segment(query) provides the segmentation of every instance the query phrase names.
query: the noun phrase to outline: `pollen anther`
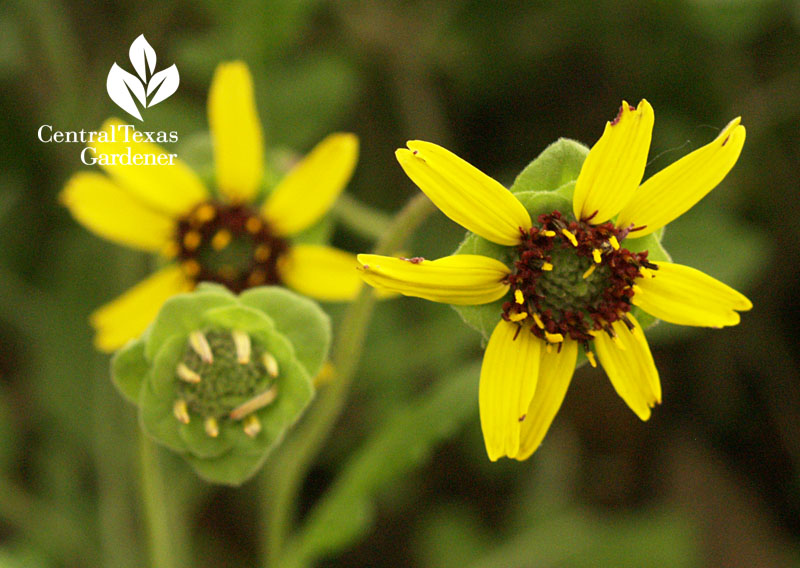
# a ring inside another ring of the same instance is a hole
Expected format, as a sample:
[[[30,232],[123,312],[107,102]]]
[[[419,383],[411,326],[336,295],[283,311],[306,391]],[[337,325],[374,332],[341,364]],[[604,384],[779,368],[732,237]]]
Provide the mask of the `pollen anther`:
[[[240,330],[233,330],[231,333],[235,346],[237,357],[237,362],[242,365],[250,364],[251,348],[251,341],[248,334]]]
[[[229,230],[224,229],[220,229],[214,236],[211,241],[211,245],[214,250],[221,250],[228,246],[232,239],[232,235]]]
[[[179,363],[177,367],[176,372],[179,378],[187,383],[191,383],[195,384],[201,382],[202,378],[199,374],[191,369],[184,363]]]
[[[529,315],[525,312],[518,312],[520,313],[510,314],[509,317],[510,321],[514,322],[518,322],[523,320],[527,318]]]
[[[244,421],[243,428],[244,433],[251,438],[255,438],[260,432],[262,428],[260,421],[256,415],[248,415]]]
[[[197,231],[189,231],[184,235],[183,239],[183,243],[185,248],[191,251],[196,250],[202,242],[202,235]]]
[[[277,385],[273,385],[270,389],[259,394],[232,410],[229,415],[232,420],[240,420],[245,417],[258,410],[267,406],[273,402],[277,396]]]
[[[252,216],[247,219],[245,223],[245,227],[248,232],[252,234],[258,233],[263,227],[263,223],[258,217]]]
[[[205,363],[212,364],[214,360],[212,351],[207,339],[201,331],[190,332],[189,341],[191,347],[201,358]]]
[[[207,417],[204,422],[204,427],[206,434],[210,437],[215,438],[219,436],[219,425],[217,419],[213,417]]]
[[[548,262],[544,262],[542,265],[541,270],[544,271],[552,271],[554,267],[552,263]]]
[[[268,375],[272,378],[276,378],[279,373],[279,368],[278,363],[274,356],[270,352],[265,352],[262,357],[262,361],[267,371]]]
[[[186,401],[182,399],[177,399],[173,405],[173,413],[176,419],[183,424],[187,424],[191,421],[188,413],[188,406]]]
[[[547,341],[551,343],[559,343],[564,341],[564,336],[560,333],[550,333],[545,330],[544,334]]]
[[[576,236],[571,232],[567,229],[565,228],[561,230],[562,234],[567,238],[574,247],[578,247],[578,242]]]
[[[596,269],[597,264],[593,264],[583,273],[582,277],[583,279],[587,279]]]
[[[594,262],[597,264],[600,264],[602,260],[602,254],[600,249],[595,248],[592,252]]]
[[[609,242],[615,251],[620,249],[620,245],[616,236],[612,235],[609,238]]]
[[[516,304],[520,304],[520,305],[524,304],[524,296],[521,290],[515,290],[514,295],[515,300]]]
[[[545,327],[543,321],[539,315],[540,314],[534,313],[532,316],[536,325],[538,328],[543,330]]]
[[[585,352],[587,359],[592,367],[596,369],[597,365],[596,359],[593,352],[591,351],[587,351]]]

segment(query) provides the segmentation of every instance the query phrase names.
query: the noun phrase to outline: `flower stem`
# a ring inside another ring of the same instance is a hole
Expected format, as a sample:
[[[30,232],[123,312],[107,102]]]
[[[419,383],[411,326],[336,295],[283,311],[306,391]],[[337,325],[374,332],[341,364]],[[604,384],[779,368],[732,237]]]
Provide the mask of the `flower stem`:
[[[362,352],[367,325],[370,321],[375,301],[372,289],[364,285],[358,297],[348,308],[335,336],[336,342],[332,357],[335,373],[333,381],[318,393],[316,400],[294,432],[286,441],[268,467],[264,476],[266,533],[266,565],[280,566],[282,547],[286,537],[296,495],[312,463],[335,424],[345,403]],[[406,239],[415,229],[435,208],[424,194],[419,194],[408,202],[383,233],[374,250],[375,254],[391,254],[400,249]]]
[[[338,199],[333,209],[333,213],[341,223],[360,236],[376,241],[384,235],[391,225],[392,221],[390,216],[372,207],[366,205],[347,194],[343,194]]]
[[[150,557],[150,565],[159,568],[177,568],[176,558],[173,553],[173,544],[171,540],[170,519],[161,467],[159,462],[158,447],[144,432],[140,432],[141,491],[146,523]]]

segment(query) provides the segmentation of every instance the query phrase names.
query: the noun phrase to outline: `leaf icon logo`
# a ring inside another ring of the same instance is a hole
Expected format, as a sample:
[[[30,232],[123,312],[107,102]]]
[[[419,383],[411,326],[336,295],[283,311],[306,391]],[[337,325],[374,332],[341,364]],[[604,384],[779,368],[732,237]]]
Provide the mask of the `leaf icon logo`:
[[[166,99],[176,91],[179,85],[179,73],[175,64],[156,73],[156,55],[155,51],[142,34],[135,39],[129,48],[129,57],[137,76],[122,69],[115,61],[110,70],[107,79],[107,91],[112,101],[129,114],[143,122],[139,107],[145,108],[153,106]]]

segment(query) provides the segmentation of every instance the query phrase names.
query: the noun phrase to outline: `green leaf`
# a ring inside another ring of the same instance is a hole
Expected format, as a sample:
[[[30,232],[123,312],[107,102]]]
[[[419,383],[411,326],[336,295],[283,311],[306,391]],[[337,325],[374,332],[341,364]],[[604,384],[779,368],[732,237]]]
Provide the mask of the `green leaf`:
[[[225,306],[204,311],[201,321],[203,325],[209,328],[219,328],[231,330],[240,330],[250,334],[261,333],[270,333],[274,331],[274,325],[272,319],[262,311],[237,304],[235,305]]]
[[[518,175],[510,189],[511,193],[530,192],[547,192],[556,190],[569,182],[577,180],[582,165],[589,151],[587,147],[577,141],[561,138],[549,146]]]
[[[444,378],[427,393],[406,404],[394,415],[388,418],[348,463],[325,495],[307,517],[307,521],[287,549],[285,566],[314,565],[318,559],[341,550],[354,542],[368,529],[374,517],[375,499],[378,493],[391,487],[398,479],[429,458],[435,444],[453,435],[466,419],[474,415],[476,408],[479,365],[475,362]]]
[[[215,288],[207,287],[201,290],[188,294],[182,294],[174,296],[165,302],[152,325],[148,336],[146,340],[145,355],[148,360],[153,360],[160,347],[166,339],[177,334],[187,335],[192,331],[200,328],[205,311],[212,308],[236,304],[236,298],[228,292]]]
[[[331,341],[331,325],[329,316],[314,302],[280,287],[257,287],[240,294],[240,302],[270,315],[278,331],[288,338],[294,347],[296,357],[304,365],[310,376],[315,377],[327,357]]]
[[[173,414],[173,406],[174,400],[161,396],[156,396],[149,380],[144,382],[140,396],[139,421],[145,432],[157,442],[175,451],[182,453],[186,451],[186,444],[178,431],[180,424]]]
[[[138,404],[142,384],[146,377],[149,370],[149,365],[144,355],[145,348],[143,339],[137,339],[130,342],[115,353],[111,361],[111,368],[112,382],[123,396],[132,403]]]

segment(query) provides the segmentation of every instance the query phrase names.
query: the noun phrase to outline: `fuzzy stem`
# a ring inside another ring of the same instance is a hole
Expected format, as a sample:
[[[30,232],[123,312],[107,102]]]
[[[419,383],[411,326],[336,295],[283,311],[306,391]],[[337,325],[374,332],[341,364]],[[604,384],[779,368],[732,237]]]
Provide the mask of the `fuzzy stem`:
[[[280,566],[282,549],[294,510],[294,502],[300,486],[315,458],[336,422],[346,401],[363,347],[366,329],[371,317],[375,301],[373,290],[365,285],[358,297],[348,308],[336,334],[336,343],[332,358],[336,378],[326,387],[320,391],[313,405],[295,431],[286,441],[267,469],[264,477],[266,533],[266,566]],[[419,194],[408,202],[382,235],[374,250],[375,254],[390,254],[400,249],[405,241],[415,229],[435,208],[424,194]]]
[[[172,531],[170,529],[170,521],[163,477],[158,455],[159,449],[153,441],[144,433],[140,432],[141,491],[150,557],[150,565],[156,568],[177,568],[176,558],[173,553]]]

